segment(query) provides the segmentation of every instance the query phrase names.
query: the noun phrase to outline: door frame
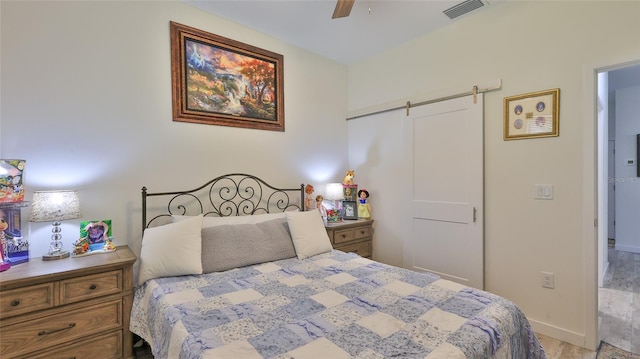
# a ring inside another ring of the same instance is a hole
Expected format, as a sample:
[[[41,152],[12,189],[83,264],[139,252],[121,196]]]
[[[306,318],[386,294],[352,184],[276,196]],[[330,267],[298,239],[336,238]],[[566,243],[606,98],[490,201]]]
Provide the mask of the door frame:
[[[598,222],[602,223],[608,218],[597,218],[600,210],[601,195],[606,196],[606,192],[601,194],[598,190],[598,184],[606,170],[598,159],[598,144],[601,134],[598,128],[598,112],[597,108],[598,82],[598,73],[606,72],[640,64],[640,59],[634,58],[615,62],[611,61],[605,64],[585,64],[583,68],[583,110],[585,121],[583,128],[583,218],[582,230],[583,236],[584,296],[585,300],[583,318],[585,324],[584,347],[590,350],[596,350],[599,344],[598,323],[598,275],[599,235]],[[602,213],[607,214],[607,208],[602,208]]]

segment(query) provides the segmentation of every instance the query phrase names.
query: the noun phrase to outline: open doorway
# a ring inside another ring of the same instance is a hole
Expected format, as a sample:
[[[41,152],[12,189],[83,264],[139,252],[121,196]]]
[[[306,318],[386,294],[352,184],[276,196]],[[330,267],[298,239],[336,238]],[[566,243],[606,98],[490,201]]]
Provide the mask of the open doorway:
[[[640,228],[637,224],[637,215],[640,211],[640,177],[636,176],[638,161],[636,147],[636,136],[640,131],[640,120],[637,115],[640,110],[640,62],[598,72],[598,97],[597,101],[598,133],[598,218],[600,218],[598,228],[598,339],[631,352],[640,353],[640,343],[631,339],[640,337],[640,316],[633,313],[640,313],[640,283],[635,283],[634,279],[637,275],[634,262],[640,263]]]

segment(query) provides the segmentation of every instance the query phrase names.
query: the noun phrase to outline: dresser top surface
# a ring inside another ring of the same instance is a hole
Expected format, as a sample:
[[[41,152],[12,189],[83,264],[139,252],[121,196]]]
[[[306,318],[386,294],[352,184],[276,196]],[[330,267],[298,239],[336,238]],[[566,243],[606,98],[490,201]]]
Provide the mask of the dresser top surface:
[[[29,262],[23,263],[13,266],[4,272],[0,272],[0,290],[8,289],[21,286],[27,284],[34,284],[76,276],[90,274],[97,271],[113,269],[135,263],[136,257],[126,244],[125,246],[118,246],[114,252],[77,257],[71,257],[58,260],[45,261],[40,258],[31,258]]]
[[[344,220],[341,222],[330,222],[325,225],[325,228],[330,229],[341,229],[353,227],[360,226],[368,225],[373,223],[373,219],[360,219],[360,218],[356,220]]]

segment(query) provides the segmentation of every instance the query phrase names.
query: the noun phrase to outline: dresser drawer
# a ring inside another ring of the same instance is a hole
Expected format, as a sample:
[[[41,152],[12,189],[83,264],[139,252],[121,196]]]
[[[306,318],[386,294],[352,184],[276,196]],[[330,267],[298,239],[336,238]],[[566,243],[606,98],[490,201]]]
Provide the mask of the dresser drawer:
[[[46,284],[30,286],[16,289],[3,291],[0,296],[0,318],[4,319],[13,316],[53,307],[54,303],[55,283],[46,283]]]
[[[68,358],[81,359],[112,359],[122,357],[122,349],[123,344],[121,331],[115,331],[107,334],[100,334],[92,338],[84,338],[71,345],[63,345],[56,349],[47,350],[34,355],[32,354],[25,356],[19,358],[21,359],[70,359]]]
[[[349,229],[339,230],[334,231],[333,243],[336,244],[342,243],[365,238],[371,237],[372,233],[371,226],[361,226]]]
[[[344,252],[350,252],[355,253],[363,257],[371,257],[371,243],[370,241],[366,241],[364,242],[353,244],[349,244],[344,246],[340,246],[336,247],[336,249]]]
[[[354,239],[353,237],[354,233],[352,229],[347,229],[343,230],[336,230],[334,233],[334,242],[332,243],[337,244],[342,243],[350,241]]]
[[[122,270],[114,271],[80,277],[61,281],[60,284],[60,304],[67,304],[86,300],[106,295],[121,293],[123,289],[122,282]]]
[[[355,240],[370,237],[372,236],[372,230],[371,226],[363,226],[355,228],[352,229],[353,233],[353,239]]]
[[[79,309],[46,316],[12,325],[1,327],[0,357],[7,358],[39,351],[45,348],[80,339],[82,342],[87,336],[122,327],[122,299],[95,304]],[[88,347],[93,345],[87,342]]]

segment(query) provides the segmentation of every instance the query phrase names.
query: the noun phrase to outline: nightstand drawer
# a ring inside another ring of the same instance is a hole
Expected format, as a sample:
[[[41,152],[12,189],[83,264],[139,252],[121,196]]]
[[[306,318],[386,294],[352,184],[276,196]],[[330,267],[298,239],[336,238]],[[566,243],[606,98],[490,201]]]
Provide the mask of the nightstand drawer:
[[[354,239],[354,233],[352,229],[347,229],[345,230],[336,230],[334,233],[334,242],[332,243],[337,244],[342,243],[350,241]]]
[[[46,348],[79,339],[83,340],[90,335],[116,329],[122,327],[122,299],[118,299],[107,302],[95,304],[72,311],[63,312],[16,324],[3,327],[0,334],[2,338],[0,345],[0,357],[7,358],[39,351]]]
[[[345,252],[350,252],[355,253],[363,257],[371,257],[371,241],[367,241],[365,242],[336,247],[336,249]]]
[[[122,293],[122,271],[118,270],[94,275],[90,275],[62,281],[60,283],[60,303],[65,304],[72,303],[111,294]]]
[[[339,223],[330,223],[324,226],[331,241],[334,249],[340,250],[346,252],[351,252],[356,253],[363,257],[372,258],[373,252],[373,220],[358,219],[358,220],[338,222]]]
[[[46,283],[48,284],[37,285],[5,291],[0,295],[0,318],[5,319],[12,316],[32,312],[38,310],[50,308],[54,306],[54,283]]]
[[[37,355],[29,355],[19,359],[67,359],[71,358],[80,359],[95,359],[99,356],[100,359],[109,359],[120,358],[122,355],[122,349],[123,344],[121,331],[117,331],[105,334],[100,334],[92,338],[84,338],[71,345],[64,345],[58,349],[47,350]]]
[[[371,226],[360,226],[362,227],[354,228],[353,231],[353,239],[355,240],[372,236],[372,230]]]

